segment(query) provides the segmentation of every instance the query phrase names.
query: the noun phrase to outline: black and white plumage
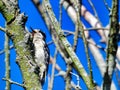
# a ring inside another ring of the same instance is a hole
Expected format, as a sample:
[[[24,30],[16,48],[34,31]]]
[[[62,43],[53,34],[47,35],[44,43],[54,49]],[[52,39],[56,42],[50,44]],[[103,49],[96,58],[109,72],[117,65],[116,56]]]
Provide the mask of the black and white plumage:
[[[46,37],[46,36],[43,32],[38,29],[34,29],[33,31],[32,29],[32,35],[33,41],[32,39],[33,46],[33,50],[34,60],[36,64],[36,70],[38,71],[36,71],[40,78],[41,85],[42,84],[43,84],[46,77],[47,71],[48,71],[49,57],[50,59],[49,51],[48,47],[45,41]]]

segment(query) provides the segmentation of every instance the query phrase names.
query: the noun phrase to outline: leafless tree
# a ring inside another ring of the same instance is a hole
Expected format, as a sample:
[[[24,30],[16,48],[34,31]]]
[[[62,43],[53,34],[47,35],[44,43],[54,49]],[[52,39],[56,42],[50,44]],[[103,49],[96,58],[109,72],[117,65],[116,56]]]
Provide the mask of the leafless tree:
[[[50,62],[53,66],[52,67],[52,71],[51,77],[49,74],[48,77],[49,79],[48,90],[52,90],[53,88],[54,82],[54,78],[58,76],[62,76],[65,82],[65,90],[71,90],[72,88],[76,90],[82,90],[82,89],[79,83],[80,83],[80,79],[81,77],[89,90],[117,90],[116,84],[113,81],[113,73],[116,73],[116,77],[118,81],[119,86],[120,85],[119,81],[119,75],[118,73],[120,69],[120,46],[118,46],[119,38],[120,40],[119,33],[119,18],[118,11],[120,7],[119,6],[119,0],[112,0],[112,7],[109,7],[106,1],[106,0],[103,1],[110,14],[109,15],[110,23],[105,27],[103,27],[101,21],[100,21],[96,10],[91,0],[88,0],[94,12],[94,15],[90,13],[84,5],[83,5],[81,0],[59,0],[59,22],[57,19],[49,1],[50,0],[42,0],[42,2],[39,0],[31,0],[34,5],[38,11],[45,23],[47,28],[51,35],[52,41],[48,42],[48,45],[53,44],[56,46],[55,54],[51,55]],[[34,59],[32,55],[31,56],[30,44],[28,43],[30,31],[26,29],[25,24],[27,20],[27,17],[23,14],[25,13],[20,13],[19,7],[18,4],[18,0],[0,0],[0,12],[6,20],[5,27],[6,28],[0,27],[0,30],[4,32],[5,34],[5,49],[1,51],[0,50],[0,54],[5,53],[5,57],[6,69],[5,78],[2,79],[6,81],[6,90],[10,90],[11,84],[15,84],[22,87],[26,90],[41,90],[42,86],[40,82],[39,81],[39,77],[34,71]],[[21,71],[24,83],[21,84],[10,79],[10,54],[9,50],[12,49],[13,47],[16,51],[17,56],[16,57],[16,61]],[[75,26],[75,28],[74,32],[73,32],[69,30],[64,30],[62,27],[62,20],[65,18],[62,18],[62,7],[64,8],[69,16],[73,22]],[[78,45],[79,39],[81,37],[84,44],[84,45],[88,68],[88,72],[86,71],[84,66],[82,64],[78,54],[76,54],[77,48],[78,47],[82,47]],[[100,71],[101,75],[103,79],[103,82],[100,87],[97,83],[93,78],[93,72],[94,72],[92,68],[91,57],[89,53],[90,52],[91,52]],[[94,30],[98,33],[101,38],[100,43],[105,43],[107,47],[105,48],[104,48],[96,43],[93,38],[89,35],[90,30]],[[66,71],[62,70],[62,67],[58,64],[60,63],[56,63],[57,57],[59,53],[64,61],[65,61],[66,65]],[[81,16],[82,17],[93,27],[91,28],[86,28],[86,27],[81,20]],[[73,35],[73,43],[70,43],[67,39],[68,35]],[[73,80],[71,78],[72,75],[77,77],[77,84],[75,84]],[[106,53],[106,60],[104,60],[103,55],[100,51],[101,50]],[[11,39],[13,43],[12,47],[9,44],[9,40]],[[73,69],[76,70],[77,74],[72,72]],[[54,74],[55,70],[57,70],[58,74]]]

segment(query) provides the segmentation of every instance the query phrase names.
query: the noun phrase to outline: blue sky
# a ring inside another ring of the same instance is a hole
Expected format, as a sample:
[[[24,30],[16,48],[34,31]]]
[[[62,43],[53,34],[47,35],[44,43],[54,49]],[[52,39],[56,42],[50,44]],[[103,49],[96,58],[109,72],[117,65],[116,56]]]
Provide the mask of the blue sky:
[[[51,37],[49,31],[48,31],[44,22],[34,6],[31,1],[32,0],[19,0],[19,5],[21,13],[24,12],[28,17],[28,21],[27,19],[26,25],[28,28],[29,30],[29,27],[38,28],[39,28],[44,32],[46,33],[47,39],[46,41],[48,42],[51,41]],[[96,9],[99,16],[100,21],[101,21],[103,26],[106,26],[109,22],[109,13],[105,6],[103,2],[103,0],[91,0],[93,3]],[[22,83],[22,77],[19,68],[15,62],[15,60],[16,54],[14,49],[12,49],[10,50],[11,54],[10,56],[11,68],[11,78],[12,80],[17,82]],[[75,27],[73,23],[69,17],[64,9],[62,9],[63,11],[63,17],[62,24],[62,28],[65,29],[69,30],[74,31]],[[5,81],[1,80],[4,76],[5,78],[5,67],[4,54],[1,54],[0,57],[0,90],[5,90]],[[78,47],[77,55],[78,53],[80,58],[81,62],[87,71],[87,62],[84,50],[84,46],[82,40],[83,39],[79,39],[79,43],[77,44],[81,47]],[[90,52],[92,62],[93,70],[94,70],[93,75],[94,73],[94,78],[98,84],[99,86],[101,83],[102,79],[100,75],[99,71],[93,57]],[[62,77],[55,77],[54,85],[54,89],[52,90],[64,90],[64,81]],[[58,20],[59,14],[59,0],[50,0],[53,10]],[[57,58],[57,63],[61,66],[63,70],[66,70],[65,66],[67,65],[65,63],[61,58],[59,54]],[[4,48],[4,34],[1,30],[0,32],[0,50],[3,50]],[[99,35],[94,31],[90,31],[91,35],[95,40],[98,44],[103,45],[98,42],[100,39]],[[94,14],[92,9],[88,2],[88,0],[83,0],[83,5],[85,5],[88,10],[93,14]],[[55,45],[51,44],[49,47],[50,49],[50,53],[52,56],[54,55]],[[5,21],[1,14],[0,15],[0,26],[5,27]],[[16,85],[12,85],[12,89],[10,90],[22,90],[24,89]],[[85,88],[82,90],[87,90],[85,87],[85,85],[81,79],[80,80],[80,84],[82,88]],[[87,27],[92,27],[87,23],[84,18],[81,18],[81,19]],[[73,36],[69,36],[68,39],[70,43],[73,43]],[[44,86],[44,90],[47,90],[47,79],[46,82]],[[111,6],[111,0],[106,0],[109,6]],[[49,75],[51,70],[52,65],[50,65],[49,68]],[[76,84],[76,79],[73,75],[73,78]],[[10,42],[10,46],[12,43],[13,42]],[[76,73],[74,70],[72,71]],[[54,72],[57,73],[57,72],[58,71]],[[105,57],[104,53],[103,54]],[[102,50],[101,52],[103,52]],[[119,13],[120,15],[120,12]],[[120,18],[119,19],[120,21]]]

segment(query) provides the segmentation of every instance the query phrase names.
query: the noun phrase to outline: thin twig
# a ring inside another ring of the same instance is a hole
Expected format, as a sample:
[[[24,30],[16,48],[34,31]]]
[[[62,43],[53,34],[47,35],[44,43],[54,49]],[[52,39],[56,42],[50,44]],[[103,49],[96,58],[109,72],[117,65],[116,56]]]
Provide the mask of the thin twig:
[[[90,1],[92,0],[88,0],[88,1],[90,4],[92,8],[96,18],[97,18],[100,24],[101,24],[101,23],[98,16],[97,12],[92,2]]]
[[[56,60],[58,52],[56,48],[55,52],[53,60],[54,58],[54,60],[52,68],[52,74],[50,80],[49,87],[48,85],[48,90],[52,90],[53,88],[54,79],[54,75],[56,64]]]
[[[89,39],[87,39],[87,42],[91,44],[104,51],[106,51],[106,49],[99,45],[98,45],[94,42],[93,42]],[[75,33],[71,31],[65,30],[64,31],[65,33],[74,35]],[[80,37],[82,36],[78,35],[79,38],[82,38]]]
[[[81,85],[80,84],[80,80],[78,75],[74,73],[71,72],[69,73],[75,76],[76,76],[77,80],[77,86]]]
[[[96,26],[94,27],[98,27],[99,25],[102,27],[102,23],[100,21],[99,17],[95,8],[91,0],[88,0],[88,1],[90,4],[92,8],[95,15],[96,20],[97,18]],[[98,30],[98,33],[102,35],[100,36],[105,39],[106,42],[106,39],[104,31],[100,30]],[[97,25],[98,23],[98,26]],[[101,41],[102,41],[102,40],[101,39]],[[103,40],[103,42],[104,42],[104,41]]]
[[[65,90],[71,90],[71,76],[70,72],[72,71],[72,66],[69,64],[67,64],[67,69],[65,77],[65,84],[66,82]]]
[[[96,18],[98,18],[98,15],[94,6],[91,0],[88,0],[88,1],[92,8]]]
[[[6,32],[6,29],[0,26],[0,30],[4,32]]]
[[[12,45],[8,47],[10,48],[8,49],[13,49],[15,47]],[[6,51],[4,50],[2,50],[1,49],[0,54],[2,54]]]
[[[70,0],[73,5],[74,9],[75,8],[77,19],[75,23],[75,33],[74,37],[73,50],[76,51],[76,49],[78,41],[79,29],[80,29],[79,25],[80,13],[80,7],[81,9],[80,4],[78,0]]]
[[[6,79],[10,79],[10,58],[9,45],[9,38],[5,32],[5,64],[6,68],[5,66],[6,71],[5,75]],[[11,88],[10,82],[8,81],[6,81],[6,86],[5,90],[10,90]]]
[[[107,30],[108,32],[109,28],[103,27],[100,28],[94,27],[91,28],[85,28],[84,31],[86,31],[95,30],[95,31],[100,29],[103,30]],[[63,30],[64,30],[64,29],[63,28]]]
[[[99,28],[95,27],[97,28],[94,27],[92,28],[88,28],[84,29],[85,31],[94,30],[101,30],[99,29],[104,30],[109,30],[109,28],[105,28],[103,27]]]
[[[107,2],[105,1],[107,0],[103,0],[106,7],[109,12],[111,11],[111,8],[109,7]]]
[[[61,67],[56,63],[55,68],[58,71],[58,74],[55,75],[55,76],[62,76],[63,78],[66,78],[66,72],[62,70]],[[81,87],[80,86],[78,86],[79,84],[77,83],[77,85],[76,84],[75,85],[73,81],[71,81],[71,87],[74,88],[75,90],[81,90]],[[50,58],[50,61],[51,63],[54,64],[54,61],[52,57]],[[48,83],[50,83],[50,77],[49,77],[49,80],[48,80],[49,82]],[[79,78],[78,76],[77,78]],[[79,80],[79,79],[76,79]],[[79,82],[79,81],[78,82]]]
[[[74,83],[74,82],[71,81],[71,87],[75,90],[82,90],[82,88]]]
[[[58,72],[59,73],[54,76],[63,76],[61,77],[66,78],[66,72],[63,71],[57,63],[55,68]],[[80,76],[76,75],[77,79],[77,85],[72,81],[70,82],[70,86],[68,87],[71,87],[76,90],[81,90],[81,88],[79,84],[79,80],[78,82],[79,78],[79,77]],[[52,64],[54,63],[53,59],[50,59]],[[71,72],[70,73],[71,75]],[[49,81],[50,81],[50,80],[49,79]]]
[[[62,9],[63,1],[65,0],[60,0],[59,5],[59,22],[61,28],[62,22]]]
[[[21,84],[17,82],[15,82],[11,80],[6,78],[1,78],[6,81],[7,81],[12,84],[19,85],[17,86],[25,87],[25,85],[23,84]]]
[[[56,63],[55,68],[58,72],[62,70],[61,69],[60,66]],[[50,63],[53,64],[54,64],[54,60],[51,56],[50,58]]]

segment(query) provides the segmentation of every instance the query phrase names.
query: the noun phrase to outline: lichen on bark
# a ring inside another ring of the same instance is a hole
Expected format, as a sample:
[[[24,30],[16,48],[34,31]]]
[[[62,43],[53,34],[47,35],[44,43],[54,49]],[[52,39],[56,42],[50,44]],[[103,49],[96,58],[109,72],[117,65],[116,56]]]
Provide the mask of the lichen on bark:
[[[0,11],[4,18],[5,18],[6,22],[6,31],[5,33],[9,36],[13,43],[14,47],[16,51],[17,56],[16,59],[17,63],[19,66],[23,77],[23,81],[24,87],[26,90],[40,90],[41,88],[41,83],[39,82],[39,78],[37,74],[31,69],[34,69],[34,66],[31,66],[34,64],[32,55],[31,54],[30,46],[26,43],[26,36],[27,32],[25,30],[25,25],[27,18],[24,14],[25,13],[19,13],[18,2],[17,0],[1,0],[0,3]],[[32,64],[32,65],[30,64],[31,62]]]

